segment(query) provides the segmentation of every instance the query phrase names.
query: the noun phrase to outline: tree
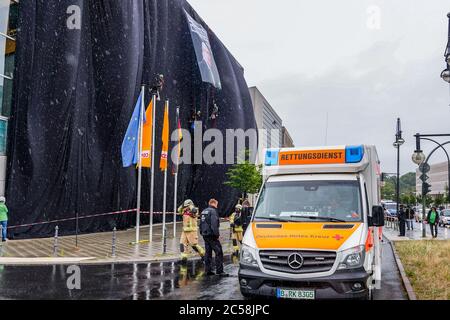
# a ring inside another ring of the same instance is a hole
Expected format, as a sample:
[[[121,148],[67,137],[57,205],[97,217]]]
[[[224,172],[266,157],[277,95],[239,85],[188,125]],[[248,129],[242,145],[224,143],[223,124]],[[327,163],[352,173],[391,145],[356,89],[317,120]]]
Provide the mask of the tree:
[[[395,186],[391,181],[387,180],[384,183],[384,185],[381,190],[382,195],[382,199],[389,199],[391,200],[395,198]]]
[[[226,174],[228,179],[224,184],[229,186],[239,191],[244,199],[248,194],[253,194],[259,192],[262,182],[261,167],[249,162],[246,160],[242,162],[235,164],[230,168]]]
[[[395,175],[386,174],[384,178],[384,185],[381,190],[383,199],[395,200],[396,196],[396,184],[397,180]],[[405,195],[410,194],[416,192],[416,174],[413,172],[409,172],[400,177],[400,194],[404,193]],[[401,202],[408,203],[401,199],[400,198]],[[411,199],[408,200],[411,201]]]
[[[443,205],[444,203],[444,195],[439,193],[434,199],[434,206],[439,207]]]
[[[426,202],[426,206],[429,207],[433,201],[433,199],[430,195],[426,195],[425,202]],[[417,197],[417,201],[421,206],[422,202],[422,195],[418,195]]]
[[[400,198],[400,200],[402,204],[411,205],[415,205],[416,203],[416,198],[414,194],[413,193],[409,193],[407,194],[402,194]]]

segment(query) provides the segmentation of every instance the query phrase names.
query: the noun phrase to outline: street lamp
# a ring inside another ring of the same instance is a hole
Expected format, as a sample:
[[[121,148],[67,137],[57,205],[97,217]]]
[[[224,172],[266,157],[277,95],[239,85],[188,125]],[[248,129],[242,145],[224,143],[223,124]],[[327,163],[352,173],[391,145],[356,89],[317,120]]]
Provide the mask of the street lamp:
[[[396,192],[396,204],[397,216],[399,213],[400,191],[400,148],[405,142],[405,141],[402,137],[401,122],[400,118],[397,118],[397,125],[395,137],[395,141],[394,141],[393,145],[397,150],[397,171]]]
[[[440,77],[445,81],[449,83],[450,83],[450,70],[446,69],[442,71]]]
[[[426,157],[422,150],[416,150],[413,154],[412,156],[412,160],[416,165],[420,165],[425,161]]]
[[[449,18],[449,22],[448,39],[447,46],[444,54],[446,65],[447,63],[447,68],[441,72],[441,75],[440,75],[443,80],[449,83],[450,83],[450,13],[448,13],[447,16]]]
[[[429,178],[427,175],[430,169],[428,162],[430,158],[440,147],[443,151],[447,157],[448,165],[448,185],[450,185],[450,156],[444,146],[450,144],[450,141],[440,143],[430,137],[449,137],[450,134],[421,134],[417,133],[415,136],[416,140],[416,149],[412,156],[412,160],[415,164],[419,165],[419,169],[421,173],[420,179],[422,182],[422,204],[423,208],[422,231],[423,236],[425,239],[426,235],[425,221],[426,213],[426,197],[430,190],[431,185],[426,182]],[[433,142],[437,145],[431,152],[427,157],[425,155],[421,149],[421,140],[425,140]]]

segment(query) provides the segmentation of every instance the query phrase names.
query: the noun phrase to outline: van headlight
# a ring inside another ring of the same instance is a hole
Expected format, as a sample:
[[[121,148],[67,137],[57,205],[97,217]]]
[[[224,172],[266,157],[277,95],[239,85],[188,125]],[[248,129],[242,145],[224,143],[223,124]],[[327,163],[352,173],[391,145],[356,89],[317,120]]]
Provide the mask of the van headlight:
[[[246,245],[243,245],[241,249],[240,262],[241,263],[246,265],[257,266],[258,264],[256,258],[257,254],[256,249],[250,247]]]
[[[365,258],[365,250],[364,246],[358,246],[342,251],[341,256],[343,257],[342,258],[338,266],[338,270],[347,269],[357,268],[363,266]]]

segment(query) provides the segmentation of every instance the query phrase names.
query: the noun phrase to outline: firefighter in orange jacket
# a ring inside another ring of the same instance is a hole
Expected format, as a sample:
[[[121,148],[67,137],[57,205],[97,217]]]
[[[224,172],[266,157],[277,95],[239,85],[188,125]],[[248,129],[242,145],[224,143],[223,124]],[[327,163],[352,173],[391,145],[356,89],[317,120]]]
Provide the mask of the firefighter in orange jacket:
[[[230,221],[230,226],[232,233],[232,237],[233,249],[235,256],[239,256],[240,245],[242,244],[243,234],[243,226],[242,209],[242,205],[238,204],[235,207],[235,212],[233,212],[229,219]]]
[[[203,259],[205,252],[203,248],[198,244],[198,227],[197,223],[198,217],[198,208],[195,207],[192,200],[188,199],[178,208],[178,213],[182,215],[183,225],[183,230],[181,236],[180,242],[180,246],[181,258],[182,262],[186,262],[191,252],[191,248],[199,254],[202,259]]]

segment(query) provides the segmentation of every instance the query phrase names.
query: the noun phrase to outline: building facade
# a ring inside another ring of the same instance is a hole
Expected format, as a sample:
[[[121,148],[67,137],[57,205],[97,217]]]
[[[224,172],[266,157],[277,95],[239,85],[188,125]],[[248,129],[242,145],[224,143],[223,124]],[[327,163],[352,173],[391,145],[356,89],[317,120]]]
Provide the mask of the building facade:
[[[270,104],[257,87],[250,87],[249,89],[258,130],[258,152],[256,162],[257,164],[261,164],[264,158],[263,152],[265,148],[280,148],[283,144],[283,129],[282,120]]]
[[[429,176],[429,180],[427,182],[431,185],[431,189],[430,196],[436,196],[440,194],[445,194],[448,187],[448,162],[439,163],[430,165],[431,169],[427,174]],[[419,178],[421,175],[421,173],[417,168],[416,173],[416,193],[421,195],[422,191],[422,182]]]
[[[285,148],[291,148],[295,147],[293,140],[288,131],[287,128],[283,126],[282,129],[282,147]]]
[[[16,47],[16,43],[15,39],[17,30],[18,6],[18,1],[0,0],[0,104],[0,190],[1,197],[5,194],[6,167],[7,159],[6,155],[7,143],[8,121],[11,113],[12,95],[14,63]]]

